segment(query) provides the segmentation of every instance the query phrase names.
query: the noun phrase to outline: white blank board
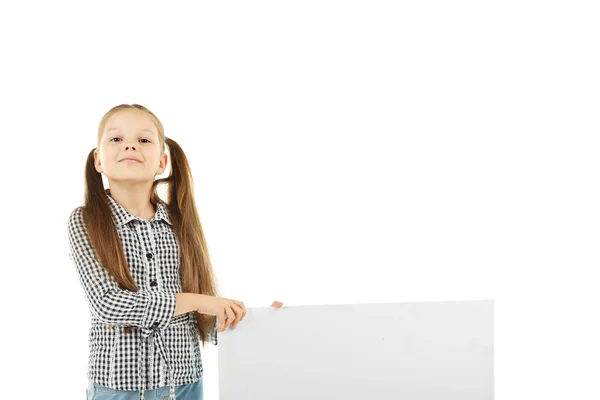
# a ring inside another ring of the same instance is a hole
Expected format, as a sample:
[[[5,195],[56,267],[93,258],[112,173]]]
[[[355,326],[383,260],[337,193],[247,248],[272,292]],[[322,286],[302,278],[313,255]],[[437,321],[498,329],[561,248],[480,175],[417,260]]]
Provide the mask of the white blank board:
[[[269,400],[294,399],[303,400],[336,399],[477,400],[493,400],[493,300],[478,301],[414,302],[371,304],[296,306],[248,308],[246,318],[237,327],[219,334],[218,355],[220,400],[254,399]]]

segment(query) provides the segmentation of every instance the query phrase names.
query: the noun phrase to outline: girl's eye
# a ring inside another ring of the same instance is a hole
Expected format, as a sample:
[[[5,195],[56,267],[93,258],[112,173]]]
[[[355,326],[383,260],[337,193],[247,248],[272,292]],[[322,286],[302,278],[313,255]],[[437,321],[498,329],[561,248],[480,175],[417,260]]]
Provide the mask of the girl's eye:
[[[140,139],[142,140],[146,140],[148,144],[149,143],[151,142],[149,140],[144,138],[145,139]],[[121,139],[117,137],[113,138],[109,140],[112,141],[115,139]]]

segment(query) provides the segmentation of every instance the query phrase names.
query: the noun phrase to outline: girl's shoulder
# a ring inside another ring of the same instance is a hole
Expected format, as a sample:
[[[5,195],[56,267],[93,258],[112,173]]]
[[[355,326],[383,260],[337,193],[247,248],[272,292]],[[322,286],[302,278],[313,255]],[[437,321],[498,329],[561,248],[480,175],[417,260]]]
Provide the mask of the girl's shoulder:
[[[69,215],[68,222],[69,228],[73,225],[80,225],[83,221],[83,206],[77,206],[71,211]]]

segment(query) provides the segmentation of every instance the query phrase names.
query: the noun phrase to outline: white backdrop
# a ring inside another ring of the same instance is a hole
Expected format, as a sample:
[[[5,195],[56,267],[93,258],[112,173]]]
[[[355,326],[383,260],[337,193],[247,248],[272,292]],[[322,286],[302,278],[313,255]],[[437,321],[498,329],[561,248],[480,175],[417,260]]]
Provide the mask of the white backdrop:
[[[83,399],[86,383],[89,313],[75,270],[68,257],[67,220],[70,212],[83,201],[83,174],[86,155],[95,146],[97,123],[107,110],[120,103],[140,103],[159,115],[168,135],[179,142],[190,160],[196,188],[197,204],[222,293],[258,308],[280,299],[287,306],[418,301],[495,300],[495,399],[599,398],[600,365],[597,282],[599,227],[598,153],[599,65],[597,46],[599,14],[592,1],[417,2],[327,1],[271,1],[249,2],[4,2],[0,7],[0,108],[5,172],[1,199],[3,224],[2,357],[9,373],[3,375],[5,397],[28,397],[35,390],[59,392],[64,399]],[[218,399],[218,350],[209,344],[203,353],[206,399]]]

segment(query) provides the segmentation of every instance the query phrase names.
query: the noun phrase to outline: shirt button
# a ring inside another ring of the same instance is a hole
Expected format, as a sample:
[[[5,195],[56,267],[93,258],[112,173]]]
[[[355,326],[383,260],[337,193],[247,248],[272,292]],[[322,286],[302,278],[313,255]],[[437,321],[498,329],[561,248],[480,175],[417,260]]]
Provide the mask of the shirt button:
[[[154,323],[153,323],[152,327],[155,328],[157,328],[159,324],[160,323],[156,322]]]
[[[152,280],[150,283],[150,286],[157,286],[157,282],[156,280]]]
[[[147,253],[146,256],[148,260],[152,259],[153,256],[152,253]]]

